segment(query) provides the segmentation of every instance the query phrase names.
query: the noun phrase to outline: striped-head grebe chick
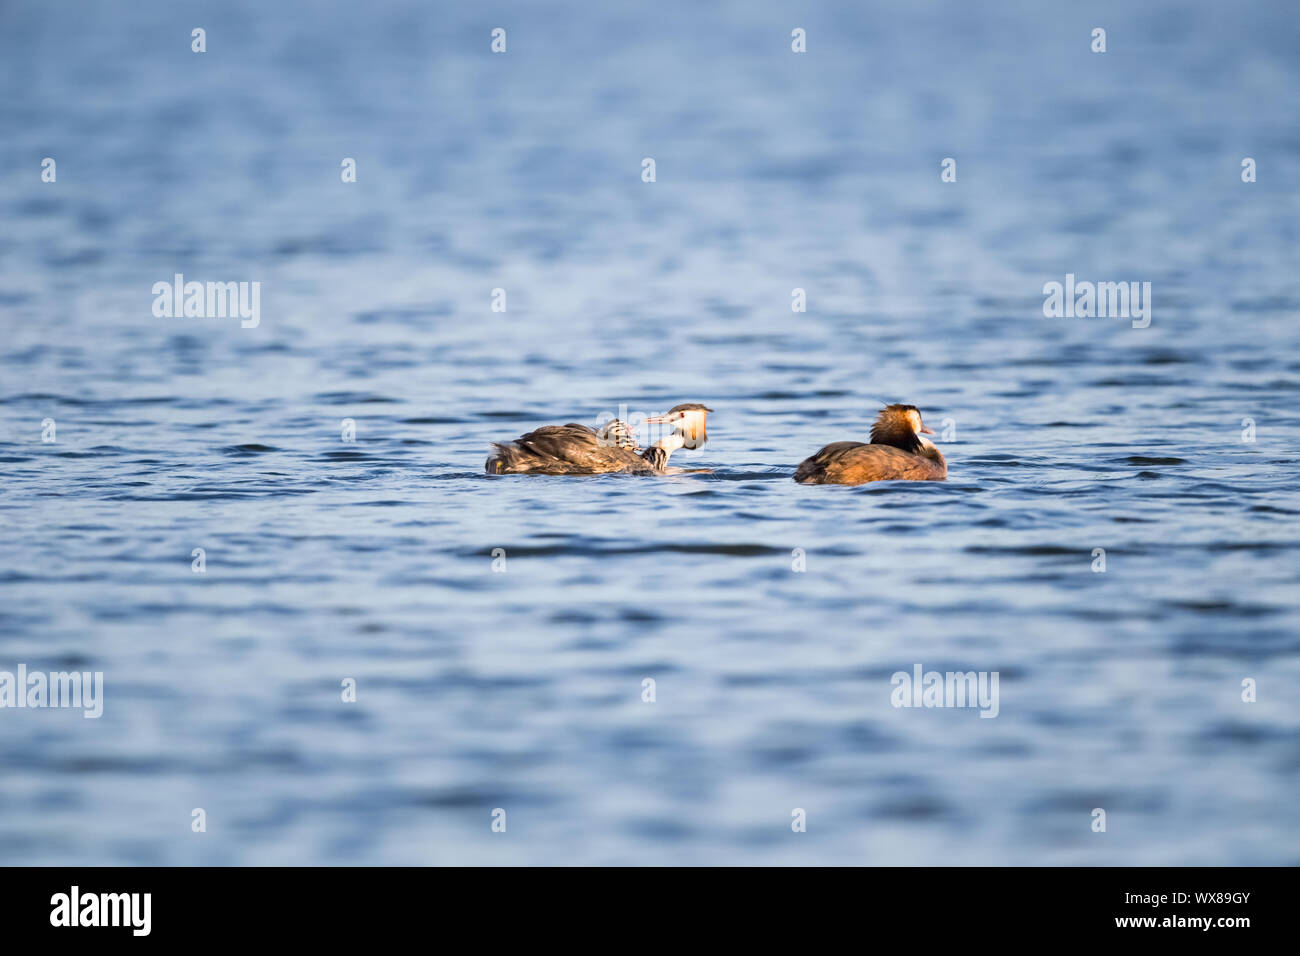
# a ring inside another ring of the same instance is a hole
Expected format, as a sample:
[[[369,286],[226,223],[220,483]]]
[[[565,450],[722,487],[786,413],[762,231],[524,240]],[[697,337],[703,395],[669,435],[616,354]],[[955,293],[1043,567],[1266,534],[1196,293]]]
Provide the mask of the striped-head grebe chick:
[[[545,426],[512,441],[494,443],[494,452],[484,464],[488,474],[576,474],[625,473],[663,474],[667,469],[669,456],[679,448],[697,449],[707,441],[705,429],[707,413],[712,410],[695,402],[676,406],[666,414],[645,419],[645,424],[672,424],[674,430],[643,451],[638,451],[629,426],[618,418],[607,423],[599,432],[585,425],[573,423],[559,426]]]
[[[640,451],[635,438],[635,430],[625,421],[616,418],[610,420],[596,432],[599,439],[609,444],[634,451]]]
[[[944,480],[947,475],[946,461],[937,447],[920,436],[935,434],[923,425],[919,411],[912,405],[894,404],[882,409],[871,429],[869,443],[844,441],[829,444],[799,465],[793,477],[796,482],[812,484],[858,484],[881,480]]]

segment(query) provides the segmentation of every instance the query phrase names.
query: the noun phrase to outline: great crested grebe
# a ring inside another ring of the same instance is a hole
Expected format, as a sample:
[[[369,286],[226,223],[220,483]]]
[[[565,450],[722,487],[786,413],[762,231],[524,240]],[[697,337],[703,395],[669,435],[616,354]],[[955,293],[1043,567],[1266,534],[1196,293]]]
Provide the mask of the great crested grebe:
[[[934,433],[923,425],[919,411],[913,405],[893,404],[882,409],[871,429],[869,443],[844,441],[829,444],[799,465],[793,478],[796,482],[811,484],[858,484],[881,480],[945,480],[947,473],[946,461],[935,445],[919,436]]]
[[[697,449],[707,441],[706,418],[711,409],[697,402],[676,405],[663,415],[646,418],[645,424],[672,424],[672,432],[643,451],[637,448],[628,424],[616,418],[598,430],[576,423],[539,428],[512,441],[494,443],[494,452],[484,465],[488,474],[591,474],[623,472],[661,475],[666,472],[669,455],[678,448]]]

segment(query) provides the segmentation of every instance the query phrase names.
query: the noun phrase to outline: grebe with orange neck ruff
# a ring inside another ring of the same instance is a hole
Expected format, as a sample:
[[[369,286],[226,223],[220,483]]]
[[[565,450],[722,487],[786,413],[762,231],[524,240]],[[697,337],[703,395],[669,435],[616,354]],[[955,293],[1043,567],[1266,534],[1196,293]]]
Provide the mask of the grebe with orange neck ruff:
[[[484,464],[488,474],[540,474],[563,475],[613,473],[665,474],[668,470],[668,460],[673,451],[682,448],[697,449],[707,441],[706,427],[707,413],[713,410],[699,403],[686,403],[675,406],[663,415],[646,418],[644,424],[670,424],[673,431],[645,450],[637,449],[627,424],[619,420],[610,421],[598,431],[585,425],[573,423],[539,428],[512,441],[494,443],[494,451]]]
[[[807,484],[858,484],[882,480],[946,480],[947,463],[937,447],[920,436],[935,434],[924,426],[918,409],[912,405],[894,404],[882,409],[872,427],[869,443],[846,441],[829,444],[799,465],[794,476],[795,481]]]

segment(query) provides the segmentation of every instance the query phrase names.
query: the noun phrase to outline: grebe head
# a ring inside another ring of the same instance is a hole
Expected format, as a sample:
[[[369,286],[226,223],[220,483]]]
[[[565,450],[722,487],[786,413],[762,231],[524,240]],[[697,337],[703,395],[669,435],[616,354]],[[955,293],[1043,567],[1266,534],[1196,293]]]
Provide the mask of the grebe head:
[[[927,443],[918,436],[922,434],[934,435],[933,431],[923,425],[919,411],[915,406],[902,404],[891,404],[881,410],[871,430],[871,443],[890,445],[915,453]]]
[[[644,422],[648,424],[672,424],[676,434],[680,434],[682,448],[694,449],[699,448],[707,441],[706,426],[707,414],[713,410],[699,403],[686,403],[675,406],[663,415],[646,418]]]

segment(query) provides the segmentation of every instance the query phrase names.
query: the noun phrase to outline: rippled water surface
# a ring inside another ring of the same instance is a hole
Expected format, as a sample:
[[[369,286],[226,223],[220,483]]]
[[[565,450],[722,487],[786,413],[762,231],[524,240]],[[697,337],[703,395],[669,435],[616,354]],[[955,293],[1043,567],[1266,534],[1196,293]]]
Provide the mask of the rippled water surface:
[[[1299,321],[1300,17],[1292,6],[992,3],[746,3],[320,5],[12,2],[0,9],[0,461],[0,669],[103,671],[105,712],[0,709],[0,862],[27,864],[617,863],[1250,864],[1300,862],[1300,628]],[[660,411],[685,400],[714,407],[705,448],[676,453],[674,465],[708,470],[669,477],[485,477],[488,442],[610,410]],[[796,463],[829,441],[863,438],[880,401],[914,402],[944,439],[948,482],[805,488],[789,480]],[[890,675],[916,666],[1000,674],[1000,711],[892,708]],[[1042,285],[1065,277],[1152,282],[1152,320],[1044,318]],[[261,282],[261,322],[153,316],[153,283],[186,279]],[[489,52],[494,26],[508,29],[507,54]],[[1108,52],[1088,50],[1096,25],[1108,28]],[[807,30],[808,53],[789,51],[793,27]],[[357,160],[357,183],[339,181],[343,156]],[[957,159],[958,182],[940,182],[942,158]],[[207,29],[207,53],[190,52],[193,27]],[[807,313],[791,312],[791,289],[806,289]]]

